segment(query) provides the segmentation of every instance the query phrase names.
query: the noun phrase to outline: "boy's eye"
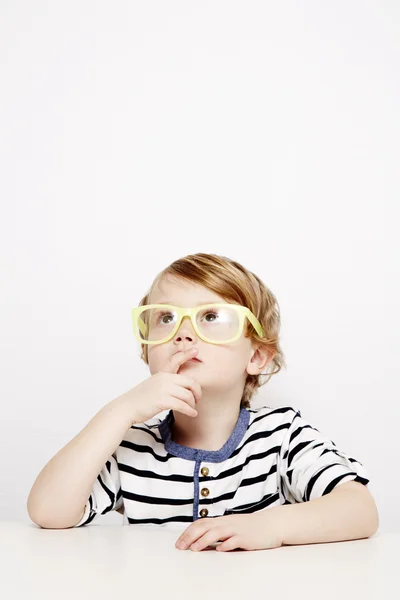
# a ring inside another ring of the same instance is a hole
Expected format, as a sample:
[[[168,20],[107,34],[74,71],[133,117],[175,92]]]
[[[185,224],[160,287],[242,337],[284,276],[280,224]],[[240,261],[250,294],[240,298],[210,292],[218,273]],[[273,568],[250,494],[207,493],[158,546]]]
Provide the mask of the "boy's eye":
[[[169,319],[172,318],[173,320],[173,316],[171,313],[165,312],[161,314],[160,317],[159,317],[162,322],[167,324],[170,323]]]
[[[216,318],[209,320],[207,319],[208,322],[212,322],[216,320],[217,314],[214,312],[208,312],[203,316],[206,317],[210,315]]]

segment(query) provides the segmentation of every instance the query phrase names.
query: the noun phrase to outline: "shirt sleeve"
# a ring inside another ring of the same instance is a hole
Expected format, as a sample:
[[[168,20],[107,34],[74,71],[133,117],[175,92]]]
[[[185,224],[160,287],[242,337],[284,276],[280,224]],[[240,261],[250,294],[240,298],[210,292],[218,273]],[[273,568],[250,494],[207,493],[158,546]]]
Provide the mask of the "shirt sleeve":
[[[328,494],[336,486],[352,480],[367,485],[370,480],[367,472],[362,463],[337,448],[335,443],[302,418],[300,411],[293,409],[295,413],[283,440],[279,456],[278,469],[281,491],[286,500],[290,503],[303,502]]]
[[[115,453],[113,453],[100,472],[94,484],[89,498],[85,506],[85,511],[80,521],[73,527],[78,527],[86,525],[97,519],[101,516],[111,511],[116,510],[122,506],[123,502],[121,487],[120,475]]]

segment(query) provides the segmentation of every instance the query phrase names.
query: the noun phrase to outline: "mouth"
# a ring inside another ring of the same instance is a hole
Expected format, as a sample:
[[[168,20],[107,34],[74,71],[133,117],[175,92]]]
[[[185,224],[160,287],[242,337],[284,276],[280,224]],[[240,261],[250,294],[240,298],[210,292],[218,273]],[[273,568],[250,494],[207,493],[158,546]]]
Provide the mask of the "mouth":
[[[199,362],[199,363],[203,361],[200,361],[200,360],[196,358],[193,358],[191,359],[187,362]]]

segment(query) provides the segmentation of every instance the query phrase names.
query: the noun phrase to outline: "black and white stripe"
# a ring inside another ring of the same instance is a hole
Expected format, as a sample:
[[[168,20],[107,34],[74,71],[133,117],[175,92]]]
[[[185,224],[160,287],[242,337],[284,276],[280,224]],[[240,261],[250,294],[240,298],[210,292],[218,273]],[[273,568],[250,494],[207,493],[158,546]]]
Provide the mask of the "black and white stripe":
[[[120,445],[106,463],[95,481],[84,515],[76,527],[86,525],[110,511],[124,507],[124,523],[176,527],[189,524],[198,518],[250,513],[283,504],[308,501],[329,493],[335,486],[353,480],[366,485],[369,481],[368,474],[361,463],[336,447],[335,443],[303,419],[299,410],[289,406],[274,408],[264,406],[257,409],[241,409],[236,427],[226,444],[219,451],[208,451],[181,446],[170,440],[170,426],[173,419],[172,410],[163,418],[155,417],[143,423],[132,426],[126,433]]]

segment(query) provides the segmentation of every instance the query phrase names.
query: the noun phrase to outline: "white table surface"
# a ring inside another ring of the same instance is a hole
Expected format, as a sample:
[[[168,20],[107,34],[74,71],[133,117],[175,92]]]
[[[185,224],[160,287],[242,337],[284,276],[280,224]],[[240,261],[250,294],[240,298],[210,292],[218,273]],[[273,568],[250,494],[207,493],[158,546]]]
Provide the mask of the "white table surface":
[[[13,521],[0,521],[0,600],[30,600],[99,599],[115,600],[128,599],[202,599],[226,598],[232,600],[281,599],[383,600],[400,598],[400,534],[392,533],[376,534],[371,538],[334,543],[301,545],[254,551],[239,550],[219,553],[213,548],[199,552],[181,551],[175,548],[175,542],[184,528],[173,530],[162,527],[93,525],[63,530],[42,529],[32,523]]]

